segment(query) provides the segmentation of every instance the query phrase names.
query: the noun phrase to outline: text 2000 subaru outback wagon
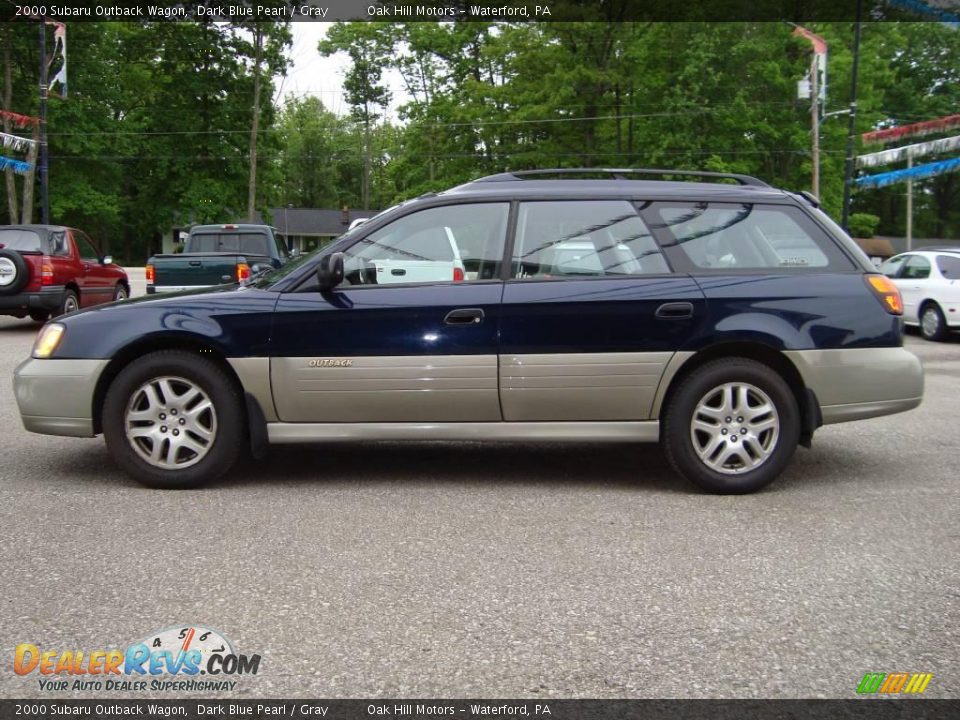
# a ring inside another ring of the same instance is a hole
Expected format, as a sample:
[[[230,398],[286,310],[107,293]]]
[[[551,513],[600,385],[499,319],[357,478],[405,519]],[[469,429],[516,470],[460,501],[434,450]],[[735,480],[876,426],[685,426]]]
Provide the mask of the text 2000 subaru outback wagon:
[[[247,445],[258,457],[269,443],[362,440],[660,441],[675,469],[706,490],[729,493],[752,492],[778,477],[799,443],[807,445],[818,426],[914,409],[921,402],[923,381],[919,360],[902,347],[901,298],[893,285],[812,201],[745,176],[626,170],[570,173],[543,171],[496,175],[396,206],[350,231],[330,246],[241,286],[126,302],[72,314],[44,326],[30,358],[15,370],[15,392],[25,427],[33,432],[90,437],[102,432],[116,462],[140,481],[158,487],[189,487],[228,472]],[[631,179],[650,175],[700,178],[700,182]]]

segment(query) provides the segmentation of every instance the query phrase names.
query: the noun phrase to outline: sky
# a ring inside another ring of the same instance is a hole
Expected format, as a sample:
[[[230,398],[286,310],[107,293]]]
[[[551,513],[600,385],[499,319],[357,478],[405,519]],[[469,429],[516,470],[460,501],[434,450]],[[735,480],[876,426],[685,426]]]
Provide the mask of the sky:
[[[342,91],[343,75],[349,67],[349,61],[344,53],[329,57],[322,57],[317,50],[317,44],[325,35],[332,22],[292,22],[293,45],[288,51],[293,63],[286,76],[276,78],[274,102],[279,104],[291,97],[319,96],[326,108],[338,115],[344,115],[350,112]],[[393,96],[390,115],[395,116],[396,107],[407,99],[401,81],[396,71],[390,71],[385,75]]]

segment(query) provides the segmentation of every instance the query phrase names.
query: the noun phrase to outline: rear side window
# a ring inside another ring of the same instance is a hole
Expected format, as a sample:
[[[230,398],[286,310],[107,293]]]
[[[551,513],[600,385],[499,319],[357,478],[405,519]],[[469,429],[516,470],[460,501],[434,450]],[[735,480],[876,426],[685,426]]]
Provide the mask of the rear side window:
[[[525,202],[520,205],[514,254],[512,277],[519,279],[543,279],[628,276],[667,273],[669,269],[651,233],[630,201],[601,201]]]
[[[681,257],[695,269],[710,270],[850,270],[855,266],[826,234],[796,208],[772,205],[720,203],[692,203],[688,204],[654,203],[648,211],[652,226],[663,233],[663,243],[680,249]]]
[[[43,250],[41,236],[37,233],[33,231],[24,229],[4,229],[0,231],[0,245],[7,249],[25,251],[34,251],[39,252]]]
[[[936,262],[941,274],[944,278],[953,279],[960,279],[960,258],[951,256],[941,255],[937,255]]]

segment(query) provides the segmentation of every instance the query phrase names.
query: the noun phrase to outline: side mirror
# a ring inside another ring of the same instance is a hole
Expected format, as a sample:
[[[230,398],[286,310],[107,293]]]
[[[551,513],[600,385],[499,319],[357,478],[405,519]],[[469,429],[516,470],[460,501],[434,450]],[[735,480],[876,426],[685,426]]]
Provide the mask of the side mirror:
[[[317,271],[317,276],[319,285],[321,292],[330,290],[340,284],[344,278],[344,264],[343,253],[338,252],[321,258]]]
[[[100,261],[102,265],[106,266],[107,265],[111,265],[115,262],[114,261],[111,255],[107,255],[102,257]]]

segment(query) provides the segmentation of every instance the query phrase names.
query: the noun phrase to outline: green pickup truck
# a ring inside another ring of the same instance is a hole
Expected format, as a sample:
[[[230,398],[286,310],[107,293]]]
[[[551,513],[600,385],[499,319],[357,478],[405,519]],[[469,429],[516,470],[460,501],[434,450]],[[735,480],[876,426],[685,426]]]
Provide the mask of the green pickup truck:
[[[224,225],[202,225],[191,228],[183,253],[153,255],[146,263],[147,294],[179,291],[198,290],[217,285],[244,281],[265,269],[280,267],[290,259],[291,255],[269,225],[228,224]]]

